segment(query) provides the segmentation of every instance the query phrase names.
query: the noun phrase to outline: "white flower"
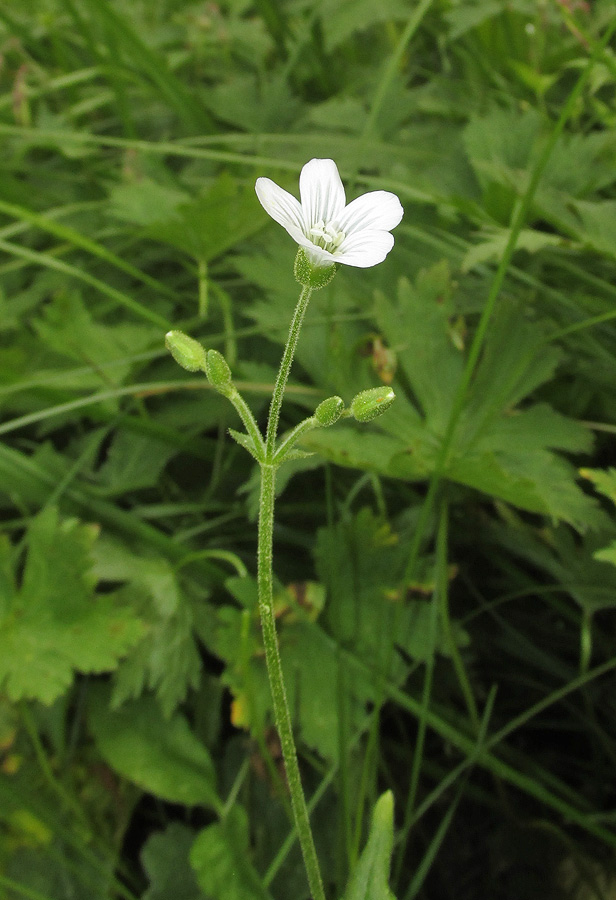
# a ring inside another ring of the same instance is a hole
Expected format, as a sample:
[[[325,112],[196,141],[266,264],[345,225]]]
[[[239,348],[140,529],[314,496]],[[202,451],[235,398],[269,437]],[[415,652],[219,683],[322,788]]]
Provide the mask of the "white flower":
[[[303,167],[299,179],[301,202],[268,178],[258,177],[255,187],[258,199],[268,214],[285,229],[304,250],[313,266],[327,266],[338,263],[364,268],[373,266],[383,261],[393,246],[394,239],[390,232],[402,219],[403,209],[397,195],[384,191],[376,191],[364,194],[347,205],[344,188],[334,160],[314,158]]]

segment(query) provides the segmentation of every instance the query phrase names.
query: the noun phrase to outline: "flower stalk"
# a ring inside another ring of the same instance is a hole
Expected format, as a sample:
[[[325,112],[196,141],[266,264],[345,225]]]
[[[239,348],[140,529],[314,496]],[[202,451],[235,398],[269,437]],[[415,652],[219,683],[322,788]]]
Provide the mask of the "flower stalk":
[[[308,285],[303,285],[293,316],[287,341],[277,377],[270,406],[266,436],[266,459],[268,463],[272,462],[274,456],[278,425],[284,392],[295,353],[301,327],[313,289]]]
[[[403,209],[397,196],[383,190],[368,193],[346,204],[345,192],[335,163],[329,159],[313,159],[303,167],[300,177],[301,202],[267,178],[257,178],[256,190],[259,200],[268,213],[287,230],[299,245],[294,270],[297,281],[302,285],[275,384],[264,438],[250,410],[233,382],[231,370],[224,357],[216,350],[206,351],[196,340],[178,331],[168,332],[166,339],[168,348],[178,363],[189,371],[203,371],[212,387],[233,404],[246,429],[245,434],[230,429],[231,436],[253,456],[259,464],[261,480],[258,525],[257,575],[259,608],[267,669],[273,704],[275,721],[280,740],[295,823],[313,900],[326,900],[301,779],[279,648],[273,602],[273,540],[276,470],[284,461],[298,457],[302,452],[292,449],[298,439],[312,429],[331,426],[342,417],[352,417],[361,422],[368,422],[386,410],[394,400],[394,392],[386,386],[358,393],[347,410],[341,397],[333,396],[321,402],[313,414],[298,425],[278,443],[277,438],[281,408],[303,321],[313,291],[325,287],[335,275],[339,263],[365,269],[383,261],[395,242],[390,231],[401,221]]]
[[[273,603],[273,535],[276,465],[262,464],[258,530],[258,599],[267,669],[272,696],[276,725],[279,735],[293,812],[307,876],[313,900],[325,900],[325,894],[302,785],[285,687],[277,635]]]

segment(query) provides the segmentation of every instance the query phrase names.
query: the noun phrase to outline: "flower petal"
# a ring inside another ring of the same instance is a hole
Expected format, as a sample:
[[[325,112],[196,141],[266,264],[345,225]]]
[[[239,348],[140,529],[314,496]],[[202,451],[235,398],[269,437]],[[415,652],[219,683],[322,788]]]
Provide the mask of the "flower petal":
[[[336,220],[337,228],[348,236],[362,230],[381,231],[389,231],[398,225],[402,218],[404,211],[397,196],[391,192],[381,191],[373,191],[360,196],[347,205],[341,216]]]
[[[346,202],[345,193],[336,164],[332,159],[315,159],[308,162],[302,169],[299,180],[301,203],[304,216],[304,227],[306,232],[313,226],[320,222],[328,223],[337,219],[342,214]]]
[[[312,262],[318,265],[331,265],[334,261],[333,255],[328,251],[316,245],[301,232],[297,229],[292,230],[288,227],[287,231],[299,245],[306,249],[308,255]]]
[[[297,227],[291,224],[287,224],[283,226],[296,243],[305,249],[309,258],[314,265],[331,265],[334,261],[332,254],[328,251],[321,248],[316,245]]]
[[[394,237],[388,231],[378,230],[361,230],[346,237],[336,252],[330,255],[333,261],[356,267],[365,268],[373,266],[383,261],[394,245]]]
[[[292,195],[283,189],[270,179],[265,177],[259,177],[256,181],[255,188],[259,201],[268,214],[281,225],[297,240],[295,235],[289,229],[299,230],[303,235],[304,223],[302,208],[298,200]]]

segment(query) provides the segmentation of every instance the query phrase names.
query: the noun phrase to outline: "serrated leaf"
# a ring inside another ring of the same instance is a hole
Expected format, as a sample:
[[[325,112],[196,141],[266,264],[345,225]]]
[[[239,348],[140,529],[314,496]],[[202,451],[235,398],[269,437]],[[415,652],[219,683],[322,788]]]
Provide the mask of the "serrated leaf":
[[[350,683],[349,718],[354,727],[363,727],[366,705],[379,697],[373,671],[399,684],[409,670],[401,655],[391,649],[394,643],[402,648],[405,660],[425,660],[445,648],[433,629],[429,602],[417,599],[400,604],[396,591],[407,561],[407,549],[385,523],[364,509],[357,517],[322,530],[317,534],[317,569],[322,583],[327,583],[328,592],[323,611],[309,610],[303,615],[300,605],[293,606],[293,615],[286,612],[292,594],[286,591],[278,608],[280,649],[289,706],[296,717],[296,730],[302,741],[328,760],[337,758],[339,734],[339,707],[331,686],[341,679],[339,646],[352,647],[359,664],[344,672]],[[254,605],[254,589],[250,582],[245,585],[232,582],[229,586],[249,608],[242,610],[228,606],[217,609],[215,619],[201,622],[198,632],[208,647],[227,663],[223,678],[231,690],[242,714],[236,723],[262,734],[271,712],[271,696],[263,657],[262,638]],[[461,629],[456,636],[461,644],[467,639]]]
[[[515,405],[554,375],[562,351],[545,343],[542,327],[526,322],[516,305],[502,302],[495,313],[480,362],[471,385],[450,452],[445,476],[528,510],[564,520],[581,530],[599,524],[599,506],[576,485],[574,467],[552,451],[588,452],[593,444],[591,430],[543,404],[517,410]],[[440,265],[420,275],[414,286],[402,279],[396,304],[380,294],[376,311],[384,336],[392,345],[404,334],[397,357],[423,415],[423,426],[405,409],[403,422],[400,415],[404,391],[395,383],[397,402],[378,425],[399,444],[381,462],[379,471],[413,479],[432,470],[451,414],[451,404],[459,386],[465,363],[464,352],[456,347],[449,336],[450,284],[446,267]],[[314,441],[327,445],[331,435],[316,435]]]
[[[142,489],[156,485],[162,471],[170,458],[178,452],[176,448],[154,438],[150,435],[140,434],[120,428],[115,434],[108,451],[106,460],[96,473],[101,489],[110,496],[116,496],[130,491]]]
[[[148,236],[170,245],[202,262],[209,262],[262,227],[265,217],[254,197],[254,193],[239,185],[236,179],[224,173],[195,197],[181,190],[159,186],[152,192],[152,182],[118,186],[112,193],[116,213],[119,217],[145,226]]]
[[[148,629],[142,639],[119,665],[113,679],[112,707],[117,708],[128,699],[135,699],[147,689],[154,690],[167,718],[185,698],[189,688],[197,688],[201,674],[201,660],[193,634],[193,617],[191,607],[181,589],[171,564],[163,558],[139,557],[118,543],[103,539],[97,547],[95,571],[101,579],[114,582],[125,582],[127,586],[122,593],[139,612]]]
[[[34,326],[41,342],[59,356],[72,361],[80,366],[92,364],[93,372],[80,375],[81,386],[106,386],[120,384],[125,380],[131,369],[130,356],[161,340],[158,331],[147,325],[137,325],[126,322],[108,325],[95,321],[78,293],[62,291],[45,307],[44,314],[35,321]],[[104,366],[111,361],[115,361],[113,366]],[[98,365],[106,367],[99,370]]]
[[[120,606],[115,595],[95,595],[90,552],[97,535],[96,527],[82,525],[75,519],[60,521],[56,510],[50,506],[34,520],[28,532],[28,551],[21,588],[0,625],[0,680],[12,701],[31,697],[49,705],[70,686],[75,672],[102,672],[114,669],[120,659],[144,634],[143,622],[127,607]]]
[[[166,720],[153,696],[145,696],[125,704],[118,710],[110,710],[110,694],[106,687],[92,686],[89,704],[89,722],[101,756],[119,774],[137,784],[141,789],[165,800],[190,806],[202,805],[216,810],[220,803],[216,792],[215,771],[209,752],[192,732],[186,719],[178,713]]]
[[[112,704],[114,709],[119,707],[128,699],[138,698],[146,689],[154,690],[159,701],[164,717],[168,718],[185,698],[189,689],[198,687],[201,674],[201,660],[193,634],[193,621],[191,612],[185,600],[174,614],[167,618],[158,617],[149,624],[148,632],[125,660],[121,661],[113,679],[114,686]]]
[[[367,0],[327,0],[320,8],[320,14],[325,40],[326,51],[330,53],[355,32],[363,30],[379,22],[404,19],[408,16],[408,10],[402,0],[385,0],[377,4]]]
[[[585,468],[580,470],[580,474],[585,478],[589,479],[594,484],[595,488],[616,505],[616,468],[611,467],[606,470],[600,469],[591,469]]]

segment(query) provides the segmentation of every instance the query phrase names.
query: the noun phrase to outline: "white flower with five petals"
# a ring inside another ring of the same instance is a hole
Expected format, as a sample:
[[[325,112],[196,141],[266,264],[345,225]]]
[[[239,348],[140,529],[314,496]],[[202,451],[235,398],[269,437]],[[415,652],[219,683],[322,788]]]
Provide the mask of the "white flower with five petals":
[[[343,185],[335,162],[330,159],[312,159],[302,169],[299,181],[301,202],[268,178],[258,177],[255,187],[258,199],[268,214],[283,227],[304,250],[311,264],[316,267],[330,266],[337,263],[363,268],[373,266],[383,261],[393,246],[394,239],[390,232],[402,219],[403,209],[396,194],[380,190],[364,194],[347,204]]]

